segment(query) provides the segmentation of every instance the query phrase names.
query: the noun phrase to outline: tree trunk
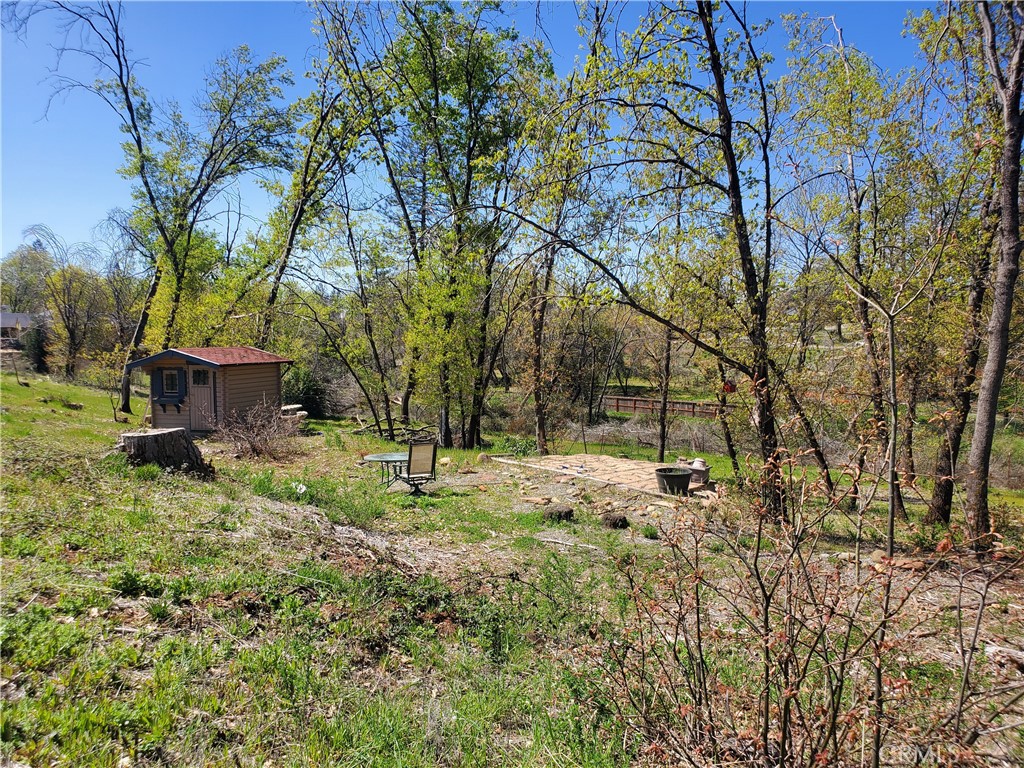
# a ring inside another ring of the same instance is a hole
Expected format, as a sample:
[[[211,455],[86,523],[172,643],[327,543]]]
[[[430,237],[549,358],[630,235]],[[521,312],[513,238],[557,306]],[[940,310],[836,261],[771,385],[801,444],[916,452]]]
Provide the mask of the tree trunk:
[[[147,432],[124,433],[120,437],[116,448],[127,453],[128,462],[136,465],[154,463],[166,469],[183,471],[206,477],[212,476],[214,471],[212,465],[206,462],[185,428],[173,429],[160,429]]]
[[[916,482],[917,476],[914,450],[915,426],[918,410],[918,402],[920,391],[920,370],[912,371],[908,394],[907,408],[904,420],[904,425],[902,467],[902,486],[913,486]]]
[[[170,346],[177,312],[179,308],[182,294],[182,276],[176,274],[174,277],[174,287],[169,314],[165,326],[161,349],[166,351]]]
[[[441,400],[438,423],[438,433],[439,447],[448,448],[454,447],[454,440],[451,425],[450,411],[451,405],[451,395],[447,364],[442,364],[439,375],[440,381],[440,396]]]
[[[988,334],[988,351],[979,386],[975,428],[969,456],[970,472],[967,479],[967,502],[966,519],[968,536],[976,550],[985,550],[991,545],[991,536],[988,498],[990,465],[999,395],[1006,366],[1010,324],[1021,249],[1019,195],[1022,130],[1021,92],[1024,81],[1024,28],[1017,24],[1008,24],[1013,53],[1005,72],[1001,65],[990,4],[979,3],[977,11],[981,24],[985,55],[1002,111],[1003,136],[999,180],[1000,218],[999,227],[999,253]],[[1015,3],[997,10],[1014,18],[1020,11]]]
[[[765,512],[778,522],[785,522],[788,518],[781,466],[781,458],[778,441],[772,391],[768,383],[768,365],[763,363],[755,367],[756,373],[752,381],[754,392],[754,407],[753,418],[761,450],[763,466],[760,484],[761,488],[761,502]]]
[[[742,474],[728,420],[727,395],[725,387],[728,380],[724,365],[720,359],[716,361],[721,385],[718,397],[719,406],[718,413],[718,418],[723,431],[723,436],[734,474],[734,478],[740,479]],[[714,334],[717,342],[719,339],[719,335],[716,330]]]
[[[151,306],[158,290],[162,275],[162,268],[157,264],[146,296],[144,300],[137,325],[126,353],[125,361],[120,384],[120,398],[119,411],[128,414],[132,413],[130,403],[130,373],[128,366],[133,360],[142,344],[148,323]]]
[[[418,384],[416,367],[418,352],[414,347],[408,353],[410,360],[408,368],[408,375],[401,399],[400,414],[399,422],[407,427],[411,422],[411,401]]]
[[[772,259],[772,220],[769,215],[764,221],[762,261],[756,260],[745,213],[746,183],[734,139],[734,119],[730,107],[730,90],[727,84],[726,70],[716,37],[713,5],[709,2],[698,2],[697,9],[708,49],[708,68],[715,82],[715,110],[719,124],[717,134],[728,179],[725,190],[731,213],[731,223],[742,273],[745,303],[750,318],[746,319],[752,358],[750,372],[755,401],[753,417],[762,453],[761,500],[765,513],[780,523],[788,518],[783,480],[773,393],[770,377],[771,360],[767,330],[769,294],[772,288],[770,278]],[[765,209],[772,210],[771,157],[769,153],[770,128],[767,124],[760,145]]]
[[[542,286],[538,286],[537,275],[533,277],[532,284],[533,302],[531,302],[531,338],[532,342],[531,359],[532,374],[531,388],[533,393],[536,443],[538,454],[548,455],[547,415],[549,383],[544,373],[544,347],[548,294],[553,273],[554,249],[549,247],[544,263],[544,278]]]
[[[772,370],[779,382],[779,386],[800,423],[812,455],[821,472],[821,476],[827,493],[832,497],[835,492],[835,486],[831,474],[829,464],[815,432],[814,427],[811,421],[788,380],[772,361]],[[724,369],[720,365],[720,372],[724,377]]]
[[[660,378],[659,435],[658,454],[657,461],[664,462],[667,445],[668,431],[668,399],[671,374],[672,331],[665,327],[664,362]]]
[[[991,246],[994,240],[997,225],[993,224],[988,230],[978,257],[972,265],[972,277],[967,304],[968,320],[951,389],[951,409],[936,457],[933,492],[925,522],[932,524],[939,523],[949,525],[956,471],[961,444],[972,402],[973,388],[977,378],[982,336],[982,312],[991,264]],[[983,209],[982,218],[987,223],[992,221],[991,212],[995,201],[989,197]]]
[[[487,388],[490,382],[491,368],[488,356],[488,341],[493,293],[493,270],[497,256],[495,243],[488,243],[489,253],[484,268],[484,294],[477,325],[477,347],[474,362],[474,372],[473,389],[471,399],[467,439],[462,447],[467,449],[479,447],[482,443],[482,420],[485,404]]]

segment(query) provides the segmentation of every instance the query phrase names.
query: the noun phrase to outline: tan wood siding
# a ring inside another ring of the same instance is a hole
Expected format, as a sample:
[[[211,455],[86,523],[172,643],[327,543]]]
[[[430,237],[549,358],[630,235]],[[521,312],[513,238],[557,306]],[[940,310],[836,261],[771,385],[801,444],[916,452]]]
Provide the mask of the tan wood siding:
[[[233,366],[228,369],[222,369],[219,373],[225,377],[225,414],[246,411],[266,401],[274,405],[280,406],[280,366],[276,364],[265,364],[267,365]]]
[[[215,378],[214,390],[216,418],[218,425],[223,425],[226,412],[227,392],[226,383],[228,378],[227,373],[224,369],[216,369],[213,374]]]
[[[175,428],[182,427],[186,429],[190,429],[190,413],[187,402],[183,406],[182,404],[180,414],[174,405],[166,405],[166,412],[160,404],[151,404],[152,422],[153,428]]]
[[[173,356],[161,360],[158,366],[148,369],[150,377],[150,402],[151,424],[153,428],[180,428],[190,429],[190,415],[187,397],[185,403],[180,406],[180,413],[174,405],[166,405],[166,409],[153,401],[152,375],[158,370],[180,368],[187,369],[188,363],[183,357]]]
[[[145,370],[151,370],[158,367],[161,368],[183,368],[190,364],[185,358],[178,356],[169,356],[169,357],[162,359],[157,363],[151,363]]]

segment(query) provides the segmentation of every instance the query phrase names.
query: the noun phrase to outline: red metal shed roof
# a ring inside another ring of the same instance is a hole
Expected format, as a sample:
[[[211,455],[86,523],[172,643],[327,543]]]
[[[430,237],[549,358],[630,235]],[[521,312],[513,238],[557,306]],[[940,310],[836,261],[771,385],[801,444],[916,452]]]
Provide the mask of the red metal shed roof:
[[[167,351],[177,351],[185,355],[201,359],[219,366],[260,364],[267,363],[292,363],[292,360],[252,347],[207,347],[203,348],[175,348]]]

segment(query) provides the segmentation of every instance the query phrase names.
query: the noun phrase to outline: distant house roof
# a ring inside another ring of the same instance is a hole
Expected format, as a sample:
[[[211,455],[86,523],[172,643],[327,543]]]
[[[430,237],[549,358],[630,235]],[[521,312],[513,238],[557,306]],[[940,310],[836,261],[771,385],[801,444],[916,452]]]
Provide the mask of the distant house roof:
[[[292,363],[292,360],[252,347],[202,347],[198,348],[171,348],[156,354],[133,362],[127,367],[134,368],[154,366],[164,359],[175,357],[183,357],[190,363],[215,367],[242,365]]]
[[[30,327],[34,324],[33,316],[26,313],[16,313],[4,311],[0,311],[0,327],[24,329]]]

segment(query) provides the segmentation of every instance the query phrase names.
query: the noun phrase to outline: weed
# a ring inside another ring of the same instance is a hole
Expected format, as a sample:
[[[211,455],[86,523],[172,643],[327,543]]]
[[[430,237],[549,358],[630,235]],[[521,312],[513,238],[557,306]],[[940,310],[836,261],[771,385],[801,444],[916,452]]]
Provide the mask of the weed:
[[[325,446],[336,450],[343,451],[349,450],[345,438],[340,431],[333,427],[329,427],[324,429]]]
[[[269,469],[262,472],[253,474],[250,481],[250,486],[252,493],[256,495],[274,499],[278,498],[278,490],[277,485],[274,480],[274,471]]]
[[[211,525],[218,530],[229,532],[237,531],[240,526],[240,519],[243,515],[242,511],[237,509],[235,505],[229,502],[219,504],[215,512]]]
[[[159,623],[163,622],[170,618],[173,614],[173,610],[171,601],[166,599],[160,599],[146,604],[146,610],[151,619]]]
[[[185,602],[199,591],[196,581],[192,576],[186,575],[167,580],[165,586],[166,594],[174,603],[179,605]]]
[[[489,660],[495,664],[503,664],[508,661],[514,649],[522,643],[522,637],[518,630],[521,626],[518,620],[497,604],[489,602],[479,604],[475,617],[477,636]]]
[[[46,670],[60,661],[73,658],[80,648],[88,639],[87,633],[77,625],[56,621],[52,610],[37,606],[30,606],[26,611],[5,618],[0,628],[0,656],[9,659],[17,665],[29,670]]]
[[[551,631],[562,636],[580,631],[588,631],[599,622],[598,602],[595,598],[600,592],[600,582],[594,574],[588,572],[586,565],[565,555],[551,553],[542,564],[535,588],[536,594],[536,618]]]
[[[154,463],[148,463],[135,468],[133,474],[136,480],[146,482],[156,480],[163,476],[163,471],[161,467]]]
[[[138,571],[131,565],[126,565],[121,567],[108,577],[106,585],[125,597],[137,597],[141,596],[156,597],[162,594],[164,590],[163,580],[159,574],[149,574]]]
[[[111,476],[117,478],[124,478],[131,477],[137,468],[132,465],[128,462],[127,454],[123,452],[115,452],[104,456],[99,465]]]
[[[309,504],[323,510],[328,519],[335,523],[344,523],[364,527],[385,515],[386,511],[383,494],[377,484],[366,481],[354,483],[344,488],[334,480],[305,473],[298,477],[286,477],[277,480],[272,469],[251,475],[250,486],[254,494],[281,501]]]
[[[349,524],[359,527],[367,527],[374,521],[384,517],[386,510],[383,494],[375,484],[367,482],[353,484],[339,493],[334,497],[331,509]]]
[[[648,539],[655,540],[660,539],[660,534],[658,528],[652,524],[646,524],[641,527],[640,532],[643,537]]]
[[[34,556],[37,552],[38,548],[38,543],[33,539],[22,534],[4,537],[0,543],[0,550],[5,556],[22,558]]]

